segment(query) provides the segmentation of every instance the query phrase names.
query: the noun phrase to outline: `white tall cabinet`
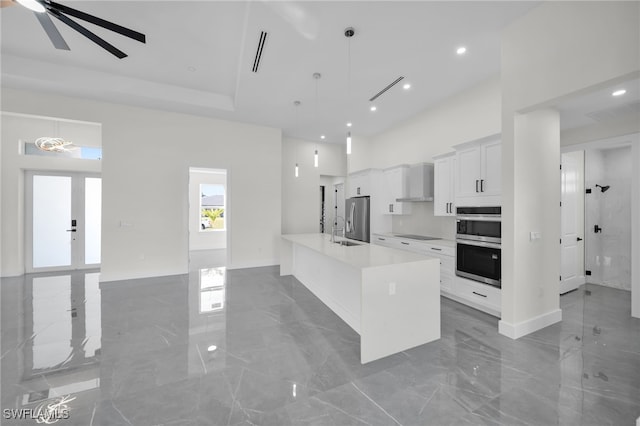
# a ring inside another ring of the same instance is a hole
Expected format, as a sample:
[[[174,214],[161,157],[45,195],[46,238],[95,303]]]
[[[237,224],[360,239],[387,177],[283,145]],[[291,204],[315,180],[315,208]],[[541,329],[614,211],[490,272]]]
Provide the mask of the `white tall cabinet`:
[[[440,155],[434,157],[434,216],[455,216],[455,192],[456,170],[456,154],[453,152]]]
[[[499,134],[485,138],[454,146],[456,153],[455,205],[460,206],[501,206],[501,142]]]
[[[409,165],[400,165],[388,169],[384,169],[382,174],[383,182],[383,195],[382,210],[383,214],[396,215],[411,214],[411,203],[405,202],[398,202],[397,199],[408,197],[409,187],[408,183]]]

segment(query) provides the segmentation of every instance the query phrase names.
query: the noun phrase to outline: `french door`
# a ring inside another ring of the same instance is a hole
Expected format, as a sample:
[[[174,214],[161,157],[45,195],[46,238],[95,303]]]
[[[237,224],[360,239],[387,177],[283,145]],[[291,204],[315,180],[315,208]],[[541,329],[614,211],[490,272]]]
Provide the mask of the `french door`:
[[[27,171],[25,177],[26,222],[25,227],[25,261],[26,273],[81,269],[99,267],[101,260],[101,177],[97,174],[69,172]]]

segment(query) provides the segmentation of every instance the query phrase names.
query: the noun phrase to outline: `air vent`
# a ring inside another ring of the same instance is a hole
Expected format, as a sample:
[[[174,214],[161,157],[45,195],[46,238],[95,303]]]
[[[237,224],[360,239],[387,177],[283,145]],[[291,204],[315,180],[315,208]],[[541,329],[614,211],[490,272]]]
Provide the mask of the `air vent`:
[[[259,39],[255,57],[252,69],[252,72],[257,73],[259,68],[260,62],[267,36],[267,34],[265,31],[261,31],[261,33]]]
[[[634,114],[640,114],[640,101],[636,101],[611,108],[595,111],[586,114],[586,116],[592,119],[597,122],[606,122],[618,118]]]
[[[403,79],[404,79],[404,76],[400,76],[395,80],[377,93],[371,98],[370,97],[369,101],[373,101],[390,89],[398,83]]]

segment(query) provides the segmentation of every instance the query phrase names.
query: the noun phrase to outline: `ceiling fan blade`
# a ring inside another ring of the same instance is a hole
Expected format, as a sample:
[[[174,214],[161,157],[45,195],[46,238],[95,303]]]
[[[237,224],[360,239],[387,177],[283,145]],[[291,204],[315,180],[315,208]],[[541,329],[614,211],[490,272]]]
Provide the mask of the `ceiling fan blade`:
[[[45,13],[40,13],[34,12],[44,30],[48,36],[52,43],[56,49],[67,50],[71,50],[67,44],[48,15]]]
[[[95,34],[61,13],[55,10],[49,9],[49,12],[55,17],[72,28],[103,48],[111,53],[117,57],[121,59],[129,55],[126,54]]]
[[[146,43],[146,36],[141,33],[100,18],[94,16],[73,8],[51,1],[49,1],[44,4],[49,9],[54,9],[60,12],[99,26],[122,35],[138,41],[142,43]]]

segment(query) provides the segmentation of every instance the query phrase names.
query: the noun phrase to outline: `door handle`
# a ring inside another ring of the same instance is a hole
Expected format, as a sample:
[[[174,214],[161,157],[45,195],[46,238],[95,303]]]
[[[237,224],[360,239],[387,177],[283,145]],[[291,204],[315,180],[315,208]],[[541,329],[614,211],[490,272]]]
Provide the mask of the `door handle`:
[[[69,229],[71,230],[66,230],[66,232],[77,232],[77,230],[75,229]]]
[[[580,242],[578,241],[583,241],[583,239],[579,237],[577,237],[577,241]]]

